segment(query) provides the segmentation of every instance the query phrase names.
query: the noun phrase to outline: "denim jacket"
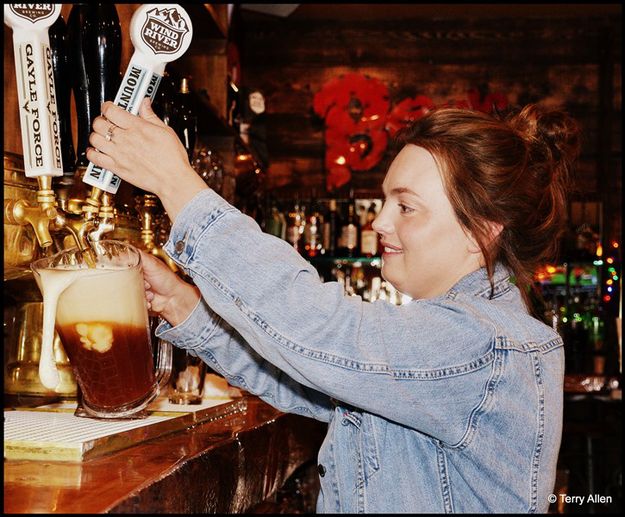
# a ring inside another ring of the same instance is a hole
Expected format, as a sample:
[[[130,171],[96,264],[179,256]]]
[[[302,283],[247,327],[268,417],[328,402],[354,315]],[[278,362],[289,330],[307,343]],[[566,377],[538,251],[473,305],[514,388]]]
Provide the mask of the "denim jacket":
[[[175,327],[162,321],[156,335],[199,356],[232,385],[243,388],[281,410],[311,417],[328,423],[328,431],[318,455],[321,488],[317,504],[318,513],[403,512],[546,512],[554,482],[562,429],[563,343],[556,331],[528,315],[517,288],[510,282],[508,272],[498,264],[493,294],[484,269],[468,274],[444,295],[396,306],[384,301],[364,302],[359,297],[345,296],[339,282],[322,282],[316,270],[286,242],[262,232],[254,220],[243,214],[209,189],[198,193],[178,215],[164,249],[191,276],[203,296],[186,320]]]

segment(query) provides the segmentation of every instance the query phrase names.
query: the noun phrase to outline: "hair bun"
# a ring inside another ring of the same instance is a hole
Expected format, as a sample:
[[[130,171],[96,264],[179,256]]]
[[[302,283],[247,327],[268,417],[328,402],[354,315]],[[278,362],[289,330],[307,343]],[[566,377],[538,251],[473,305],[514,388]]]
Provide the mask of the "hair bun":
[[[579,128],[577,122],[562,110],[551,109],[535,104],[531,104],[526,106],[520,111],[509,118],[509,122],[515,129],[521,133],[525,140],[529,142],[532,147],[546,146],[547,154],[545,158],[559,162],[563,161],[569,164],[577,158],[580,149]]]
[[[535,104],[529,104],[519,111],[510,115],[507,121],[520,135],[526,142],[528,146],[529,158],[528,162],[532,164],[531,171],[538,181],[549,183],[557,179],[565,183],[568,181],[572,162],[576,159],[580,152],[579,126],[577,122],[562,110],[549,108]]]

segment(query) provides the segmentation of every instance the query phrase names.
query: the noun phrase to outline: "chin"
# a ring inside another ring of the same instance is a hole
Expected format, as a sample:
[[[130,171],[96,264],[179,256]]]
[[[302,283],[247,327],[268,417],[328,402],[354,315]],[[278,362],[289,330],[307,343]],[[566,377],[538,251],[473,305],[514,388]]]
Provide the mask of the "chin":
[[[389,278],[389,277],[385,270],[384,264],[383,263],[380,273],[380,275],[383,280],[392,284],[394,284],[391,278]]]
[[[385,273],[383,268],[382,267],[381,275],[382,279],[386,282],[392,285],[393,288],[401,293],[405,293],[404,292],[400,283],[393,280],[392,275],[389,275]]]

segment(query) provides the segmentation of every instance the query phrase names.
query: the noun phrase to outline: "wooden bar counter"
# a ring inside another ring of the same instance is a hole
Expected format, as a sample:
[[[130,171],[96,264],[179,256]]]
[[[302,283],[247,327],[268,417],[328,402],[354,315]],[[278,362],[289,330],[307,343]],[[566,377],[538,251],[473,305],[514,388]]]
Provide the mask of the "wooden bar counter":
[[[253,396],[246,395],[247,410],[159,437],[110,454],[79,463],[4,459],[4,513],[243,513],[260,504],[277,491],[299,466],[314,461],[325,433],[326,425],[308,418],[282,413]]]

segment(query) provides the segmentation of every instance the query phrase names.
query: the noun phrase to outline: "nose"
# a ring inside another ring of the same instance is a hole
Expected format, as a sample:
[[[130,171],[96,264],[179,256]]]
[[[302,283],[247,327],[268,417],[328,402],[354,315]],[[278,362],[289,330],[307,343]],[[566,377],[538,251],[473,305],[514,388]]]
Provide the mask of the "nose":
[[[392,233],[392,224],[390,218],[387,214],[387,212],[385,209],[386,205],[384,205],[374,220],[372,224],[372,229],[381,235],[387,235]]]

